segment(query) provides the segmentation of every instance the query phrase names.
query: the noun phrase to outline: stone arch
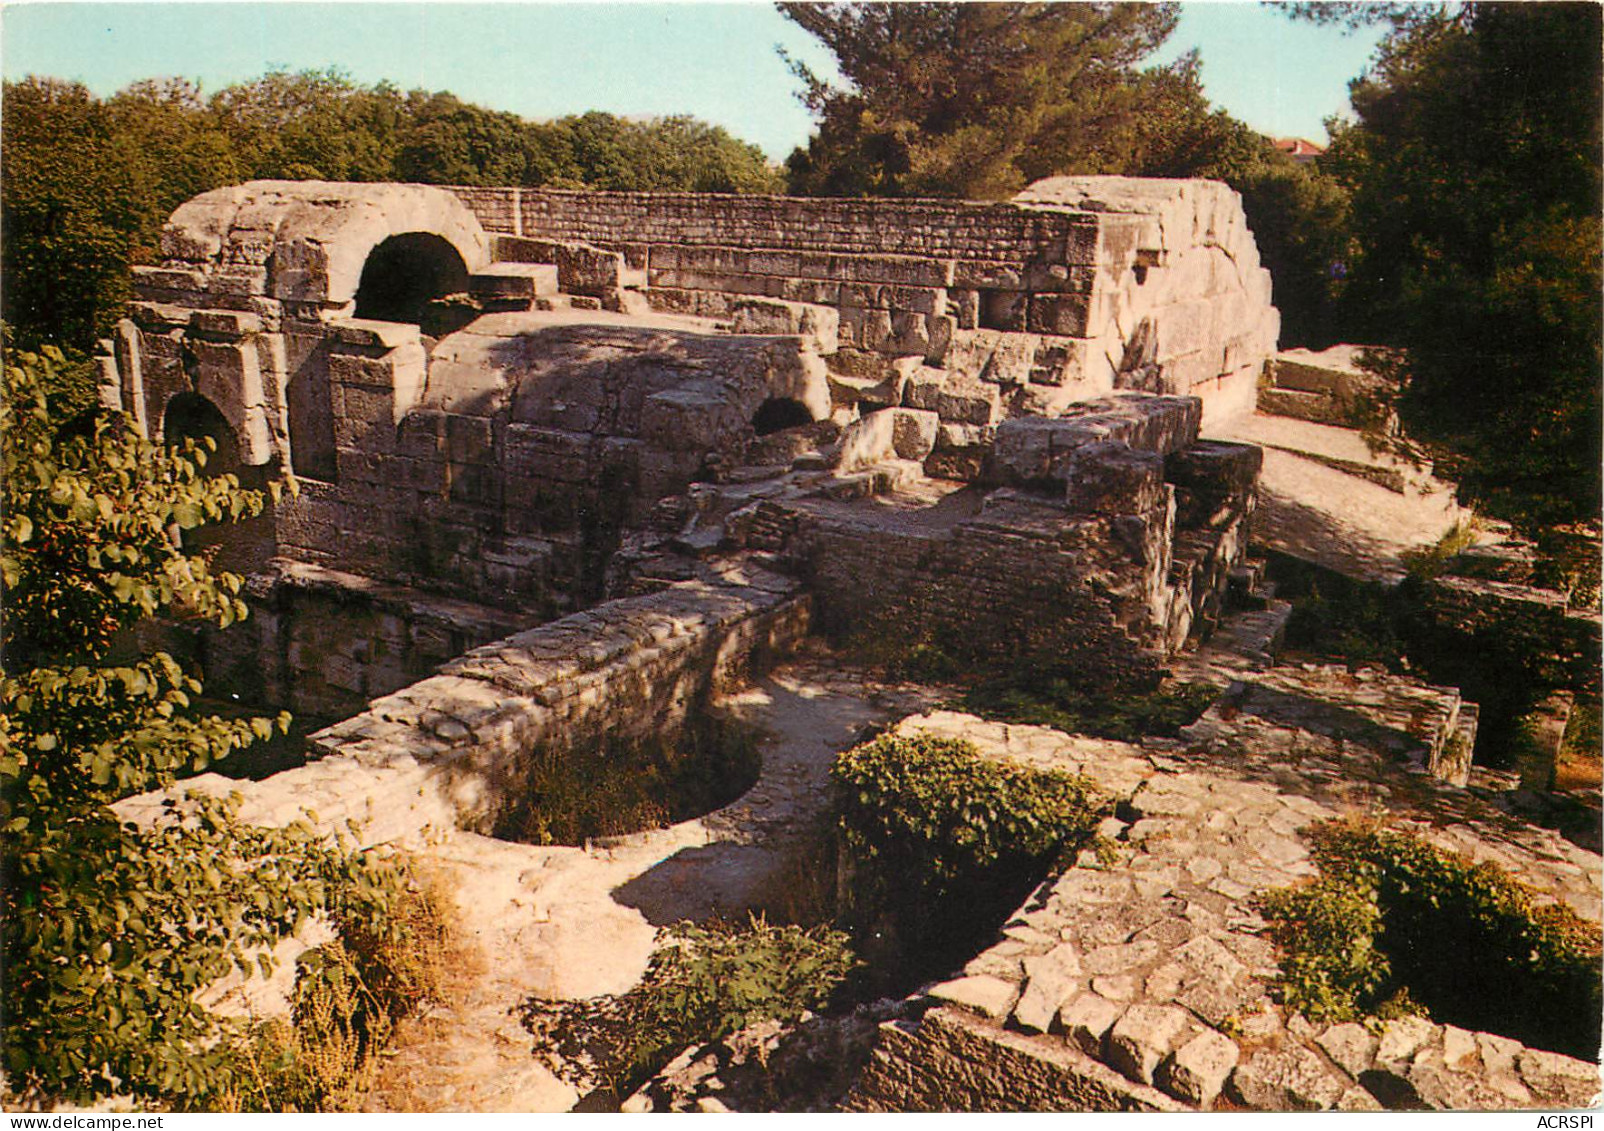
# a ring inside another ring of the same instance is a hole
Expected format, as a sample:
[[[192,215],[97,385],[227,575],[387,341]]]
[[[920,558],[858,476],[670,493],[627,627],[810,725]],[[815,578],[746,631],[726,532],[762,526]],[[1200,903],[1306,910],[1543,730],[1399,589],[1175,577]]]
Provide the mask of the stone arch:
[[[165,403],[162,416],[162,441],[170,447],[178,447],[185,439],[200,442],[209,437],[216,443],[216,451],[208,454],[203,473],[207,475],[238,473],[241,468],[239,446],[234,427],[215,403],[200,394],[189,392],[178,392]]]
[[[451,245],[470,274],[490,263],[489,238],[470,209],[450,191],[433,186],[276,181],[255,181],[202,194],[177,208],[162,235],[164,254],[193,265],[237,270],[241,264],[267,267],[267,295],[280,301],[340,306],[354,301],[365,265],[374,248],[389,238],[408,233],[430,233]]]
[[[355,296],[355,317],[395,322],[423,323],[429,302],[445,295],[462,292],[467,288],[468,268],[457,248],[442,236],[429,232],[407,232],[390,236],[375,245],[364,262]]]
[[[488,239],[472,212],[449,191],[427,186],[383,185],[313,185],[282,189],[289,200],[276,234],[270,266],[271,287],[274,297],[288,301],[314,301],[333,306],[354,301],[372,251],[394,236],[426,232],[453,247],[469,274],[489,263]]]

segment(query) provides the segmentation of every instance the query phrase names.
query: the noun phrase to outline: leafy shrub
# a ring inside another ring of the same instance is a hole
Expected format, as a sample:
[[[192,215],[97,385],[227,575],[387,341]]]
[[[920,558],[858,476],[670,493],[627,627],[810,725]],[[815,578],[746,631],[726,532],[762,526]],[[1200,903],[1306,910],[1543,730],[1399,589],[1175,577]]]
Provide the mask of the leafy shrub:
[[[686,922],[669,930],[638,987],[615,999],[534,1006],[524,1019],[536,1036],[546,1038],[566,1062],[587,1064],[619,1097],[630,1093],[683,1048],[722,1038],[761,1020],[795,1021],[804,1011],[821,1009],[829,1004],[859,964],[845,933],[825,927],[774,926],[756,916],[743,926],[715,920],[698,926]]]
[[[1473,864],[1410,836],[1385,832],[1359,822],[1337,821],[1317,827],[1312,834],[1314,854],[1323,875],[1314,883],[1267,894],[1261,902],[1283,953],[1280,991],[1284,1001],[1315,1019],[1336,1021],[1427,1010],[1438,1020],[1470,1029],[1497,1032],[1531,1045],[1590,1059],[1597,1055],[1600,1033],[1600,931],[1561,904],[1541,903],[1530,889],[1492,864]]]
[[[1043,678],[1031,671],[1017,671],[1001,679],[991,681],[969,691],[963,701],[965,709],[987,718],[1031,725],[1049,726],[1068,732],[1133,742],[1145,735],[1175,736],[1179,730],[1195,721],[1218,695],[1218,689],[1207,683],[1184,683],[1150,692],[1119,695],[1092,695],[1063,679]]]
[[[30,1096],[79,1100],[119,1093],[191,1108],[216,1104],[235,1087],[234,1026],[199,1006],[195,993],[232,970],[268,972],[270,949],[315,914],[379,921],[394,907],[400,876],[384,862],[329,841],[303,821],[273,830],[240,823],[234,800],[200,798],[151,829],[124,825],[111,805],[127,795],[165,787],[272,733],[276,720],[211,717],[194,708],[200,687],[171,656],[159,653],[119,666],[106,660],[116,635],[146,616],[187,614],[223,628],[245,614],[239,576],[211,571],[207,559],[176,544],[170,533],[259,514],[266,500],[228,475],[203,475],[206,450],[189,442],[171,449],[147,442],[120,415],[84,412],[82,383],[59,350],[7,353],[0,407],[0,482],[4,489],[0,698],[0,939],[5,1020],[0,1047],[10,1087]]]
[[[1103,809],[1089,781],[1063,772],[1033,770],[983,759],[971,742],[920,735],[887,734],[839,755],[832,767],[844,853],[851,872],[843,886],[853,903],[842,911],[872,959],[907,978],[942,973],[1015,908],[1051,865],[1067,858],[1090,841]]]

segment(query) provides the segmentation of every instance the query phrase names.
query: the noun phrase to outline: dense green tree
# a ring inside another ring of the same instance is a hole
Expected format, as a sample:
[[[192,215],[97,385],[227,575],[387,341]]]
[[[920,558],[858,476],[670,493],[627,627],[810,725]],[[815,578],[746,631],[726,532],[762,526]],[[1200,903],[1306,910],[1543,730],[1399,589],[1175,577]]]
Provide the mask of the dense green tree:
[[[204,475],[205,448],[161,449],[139,437],[122,415],[97,414],[81,397],[85,382],[64,380],[62,355],[48,348],[41,354],[10,351],[0,389],[0,481],[4,487],[0,589],[5,608],[0,676],[0,935],[6,959],[0,980],[6,1022],[0,1047],[9,1088],[76,1097],[129,1093],[186,1104],[211,1104],[238,1082],[230,1027],[196,1003],[195,993],[233,968],[256,971],[263,953],[313,914],[334,913],[373,922],[400,891],[399,873],[323,840],[305,822],[272,831],[243,827],[229,801],[196,800],[191,820],[148,831],[122,824],[110,804],[133,793],[165,785],[269,734],[272,719],[217,719],[194,709],[198,683],[162,652],[121,664],[109,658],[112,643],[131,623],[154,614],[189,615],[224,627],[245,613],[238,576],[211,571],[203,555],[186,552],[171,532],[255,514],[264,500],[227,475]]]
[[[404,182],[475,185],[525,185],[531,164],[532,131],[523,120],[512,114],[488,110],[465,102],[450,93],[414,92],[407,98],[406,120],[392,166],[393,178]]]
[[[223,89],[211,100],[211,108],[229,132],[247,178],[316,179],[338,181],[382,181],[392,179],[408,112],[407,100],[388,82],[361,88],[338,71],[271,72],[257,80]]]
[[[1323,163],[1351,190],[1352,229],[1359,248],[1350,283],[1359,326],[1369,339],[1403,348],[1401,412],[1415,435],[1432,443],[1460,481],[1463,495],[1532,525],[1600,513],[1600,171],[1601,9],[1595,4],[1478,3],[1452,9],[1388,6],[1394,24],[1373,69],[1351,88],[1357,122],[1339,133]]]
[[[826,195],[927,195],[999,198],[1046,174],[1126,171],[1139,144],[1143,108],[1195,73],[1195,60],[1142,72],[1135,66],[1163,42],[1174,26],[1178,5],[1135,3],[829,3],[780,3],[781,12],[814,36],[834,55],[846,87],[831,86],[799,62],[792,67],[804,84],[802,99],[820,122],[815,138],[787,161],[792,191]]]

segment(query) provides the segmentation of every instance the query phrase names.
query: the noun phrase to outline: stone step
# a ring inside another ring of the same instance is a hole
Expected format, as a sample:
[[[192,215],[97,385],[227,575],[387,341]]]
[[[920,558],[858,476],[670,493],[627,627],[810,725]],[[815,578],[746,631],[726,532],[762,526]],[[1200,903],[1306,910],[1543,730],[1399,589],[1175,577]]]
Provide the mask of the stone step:
[[[818,493],[837,501],[848,501],[893,493],[923,478],[923,466],[917,462],[893,459],[880,462],[864,470],[848,474],[838,474],[825,480],[818,489]]]
[[[1219,621],[1203,646],[1193,653],[1180,657],[1171,664],[1171,675],[1178,680],[1213,683],[1223,688],[1245,675],[1272,667],[1280,647],[1291,610],[1289,602],[1267,599],[1263,608],[1231,610]]]
[[[1313,392],[1279,387],[1258,390],[1257,409],[1260,413],[1291,418],[1317,423],[1340,426],[1349,422],[1349,406],[1324,392]]]
[[[480,298],[507,299],[531,299],[558,294],[558,269],[556,265],[512,262],[502,262],[487,265],[468,278],[469,293]]]
[[[1468,780],[1475,721],[1464,712],[1459,690],[1436,686],[1373,668],[1350,673],[1344,666],[1304,664],[1279,667],[1244,678],[1228,709],[1251,714],[1275,725],[1294,728],[1363,745],[1455,785],[1464,786]]]

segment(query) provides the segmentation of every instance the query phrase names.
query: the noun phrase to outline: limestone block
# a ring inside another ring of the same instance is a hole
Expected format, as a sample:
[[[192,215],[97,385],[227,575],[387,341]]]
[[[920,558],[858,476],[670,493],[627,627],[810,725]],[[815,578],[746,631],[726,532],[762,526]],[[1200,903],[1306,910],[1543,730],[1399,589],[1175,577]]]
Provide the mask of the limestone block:
[[[654,446],[670,452],[711,451],[725,438],[741,430],[747,423],[730,400],[722,384],[712,380],[696,380],[647,396],[643,402],[640,427],[641,438]]]
[[[1382,1029],[1376,1055],[1377,1063],[1388,1064],[1405,1062],[1436,1035],[1436,1027],[1428,1020],[1418,1017],[1405,1017],[1386,1022]]]
[[[1030,381],[1038,366],[1039,338],[1029,335],[987,330],[954,332],[946,361],[948,369],[961,375],[1000,385],[1022,385]]]
[[[198,339],[188,339],[185,348],[192,361],[195,392],[213,402],[240,435],[242,461],[253,467],[264,463],[271,457],[271,450],[263,448],[258,439],[246,440],[245,421],[249,409],[262,409],[263,393],[258,354],[253,344],[216,343]]]
[[[161,291],[186,292],[198,295],[205,292],[210,276],[208,271],[183,267],[147,266],[137,265],[131,268],[135,287]]]
[[[402,346],[419,344],[421,340],[421,328],[412,324],[371,319],[342,318],[330,320],[327,324],[330,337],[343,344],[361,349],[385,351]]]
[[[842,432],[836,466],[838,473],[848,474],[897,457],[895,442],[896,424],[895,409],[885,409],[869,413],[848,425]]]
[[[1164,499],[1164,457],[1156,453],[1137,451],[1118,443],[1104,441],[1083,445],[1073,450],[1053,473],[1064,482],[1066,503],[1073,511],[1124,515],[1147,514]]]
[[[208,280],[206,293],[211,302],[218,306],[230,305],[230,300],[265,297],[268,284],[268,273],[266,268],[234,265],[224,265],[212,270]]]
[[[1241,324],[1231,319],[1229,311],[1219,309],[1219,304],[1205,299],[1195,299],[1159,308],[1152,315],[1155,338],[1155,354],[1161,361],[1205,349],[1218,334],[1217,330],[1220,325],[1232,326]]]
[[[1058,1018],[1058,1026],[1076,1046],[1092,1057],[1100,1059],[1104,1056],[1105,1039],[1125,1010],[1125,1006],[1093,992],[1080,994],[1061,1007]]]
[[[1310,1111],[1331,1109],[1346,1090],[1346,1086],[1336,1078],[1315,1053],[1298,1045],[1287,1045],[1279,1049],[1261,1048],[1231,1073],[1229,1087],[1234,1099],[1250,1109],[1270,1111]]]
[[[192,336],[201,335],[238,339],[246,335],[260,332],[262,328],[261,320],[257,315],[247,312],[215,310],[197,310],[189,315],[188,324]]]
[[[1060,295],[1036,294],[1030,298],[1026,329],[1032,332],[1081,338],[1088,336],[1090,301],[1087,295]]]
[[[889,410],[893,418],[893,447],[897,458],[921,462],[927,458],[935,447],[940,421],[938,414],[927,411],[899,407]]]
[[[760,378],[764,396],[787,397],[803,405],[815,421],[826,419],[830,415],[831,403],[827,366],[822,357],[802,343],[779,341],[769,345],[762,354],[763,368]]]
[[[972,289],[956,289],[949,292],[948,311],[954,316],[956,329],[973,330],[979,326],[979,291]]]
[[[619,288],[624,264],[622,255],[583,243],[561,243],[556,246],[555,256],[560,288],[566,293],[603,298],[608,297]]]
[[[991,975],[970,975],[936,985],[928,991],[928,996],[939,1002],[945,1002],[999,1021],[1007,1017],[1015,999],[1017,988],[1013,983]]]
[[[737,334],[800,335],[814,351],[821,354],[834,354],[839,346],[840,314],[835,308],[766,298],[742,298],[731,306],[731,332]]]
[[[1583,1107],[1595,1105],[1599,1100],[1601,1079],[1599,1065],[1554,1053],[1535,1049],[1525,1049],[1516,1059],[1521,1079],[1540,1102],[1561,1107]]]
[[[1057,1017],[1060,1007],[1084,987],[1079,958],[1073,946],[1061,945],[1044,954],[1027,956],[1021,960],[1026,981],[1013,1015],[1015,1023],[1027,1032],[1046,1032]]]
[[[1166,456],[1165,478],[1177,487],[1177,524],[1184,528],[1217,525],[1223,515],[1242,508],[1255,488],[1263,461],[1263,450],[1257,446],[1205,440],[1199,440]]]
[[[1190,1020],[1186,1011],[1173,1007],[1142,1004],[1130,1007],[1108,1033],[1108,1062],[1129,1077],[1147,1084],[1152,1084],[1159,1065],[1171,1050],[1176,1040],[1188,1027]]]
[[[952,285],[957,288],[966,288],[976,290],[992,290],[999,289],[1017,291],[1026,290],[1025,271],[1019,264],[965,260],[955,263]]]
[[[1351,1022],[1334,1026],[1326,1030],[1316,1038],[1317,1042],[1330,1058],[1350,1075],[1356,1079],[1372,1066],[1378,1044],[1377,1038],[1361,1025]]]
[[[1169,1061],[1159,1068],[1158,1085],[1177,1098],[1207,1108],[1220,1091],[1238,1061],[1241,1052],[1235,1042],[1217,1031],[1210,1029],[1204,1031],[1180,1047]]]
[[[559,273],[556,264],[511,262],[488,264],[468,279],[468,292],[477,297],[493,300],[514,300],[525,301],[557,293],[559,289]]]

